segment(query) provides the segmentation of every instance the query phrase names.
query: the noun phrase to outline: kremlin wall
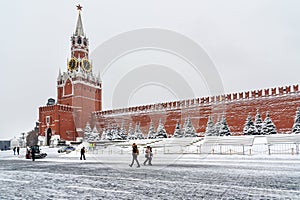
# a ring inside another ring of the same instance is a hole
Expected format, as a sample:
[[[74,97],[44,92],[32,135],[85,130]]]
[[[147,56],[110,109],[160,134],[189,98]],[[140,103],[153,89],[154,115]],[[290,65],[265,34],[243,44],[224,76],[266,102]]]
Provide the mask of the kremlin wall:
[[[139,121],[140,127],[144,135],[148,133],[151,120],[157,128],[160,119],[162,119],[168,134],[173,134],[177,121],[183,126],[185,119],[189,116],[197,133],[204,136],[205,129],[208,121],[208,116],[212,116],[215,121],[224,113],[232,135],[241,135],[243,131],[244,125],[249,114],[254,118],[258,109],[264,119],[267,111],[276,126],[278,133],[290,133],[293,125],[296,111],[300,104],[300,94],[298,85],[273,88],[268,89],[229,94],[219,96],[207,97],[186,100],[132,107],[121,109],[93,112],[91,119],[90,124],[99,128],[105,128],[108,124],[120,126],[123,121],[127,129],[130,123],[134,125]]]

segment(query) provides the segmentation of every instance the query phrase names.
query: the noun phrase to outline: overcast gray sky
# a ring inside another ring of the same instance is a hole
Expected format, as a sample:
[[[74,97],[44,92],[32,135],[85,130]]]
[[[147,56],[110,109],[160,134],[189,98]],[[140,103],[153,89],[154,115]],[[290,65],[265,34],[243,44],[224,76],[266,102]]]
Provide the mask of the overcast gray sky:
[[[66,62],[70,55],[70,37],[74,31],[78,13],[75,6],[79,3],[83,6],[82,15],[84,30],[90,41],[90,53],[100,45],[114,36],[132,30],[144,28],[155,28],[171,30],[186,36],[193,40],[203,48],[214,63],[221,77],[226,93],[294,84],[299,84],[300,68],[300,1],[294,0],[253,0],[249,1],[231,0],[209,0],[179,1],[169,0],[161,1],[157,0],[147,1],[117,1],[113,0],[105,1],[61,1],[57,0],[37,1],[13,1],[3,0],[1,4],[0,20],[1,32],[0,41],[1,45],[0,52],[1,63],[0,84],[1,99],[0,108],[0,139],[10,139],[32,129],[38,119],[38,107],[46,104],[47,99],[51,97],[56,98],[56,80],[59,68],[64,72],[67,68]],[[133,98],[129,101],[129,105],[148,103],[159,100],[147,98],[147,90],[135,92],[145,98],[141,99]],[[104,92],[104,109],[110,109],[110,94]],[[105,80],[110,80],[110,76],[102,77],[103,85],[108,92],[112,83],[105,84]],[[151,96],[155,96],[155,89],[164,94],[163,90],[157,89],[156,85],[151,85],[153,91]],[[162,99],[166,101],[173,96],[168,94]],[[197,85],[191,83],[196,90]],[[96,72],[97,68],[94,62],[94,68]],[[126,64],[122,70],[126,70]]]

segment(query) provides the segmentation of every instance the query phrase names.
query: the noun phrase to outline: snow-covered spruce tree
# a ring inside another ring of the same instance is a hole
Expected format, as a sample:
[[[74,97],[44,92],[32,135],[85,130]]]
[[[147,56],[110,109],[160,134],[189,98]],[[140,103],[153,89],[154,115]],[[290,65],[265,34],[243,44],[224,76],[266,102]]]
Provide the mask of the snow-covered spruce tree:
[[[250,114],[249,114],[246,121],[243,131],[244,135],[255,135],[257,131],[257,130],[252,120],[252,118]]]
[[[277,132],[275,125],[272,121],[270,117],[268,112],[267,111],[266,117],[263,123],[262,129],[262,133],[263,135],[276,134]]]
[[[150,139],[154,139],[156,136],[156,134],[153,123],[151,120],[150,125],[147,138]]]
[[[120,130],[120,135],[122,140],[126,140],[127,139],[126,130],[124,123],[124,122],[123,120]]]
[[[87,122],[84,130],[84,141],[90,141],[91,137],[90,139],[92,130],[89,123],[90,122]]]
[[[257,110],[257,115],[256,113],[255,120],[254,124],[256,128],[256,131],[257,129],[256,135],[261,135],[262,133],[262,127],[263,123],[259,110]]]
[[[112,139],[115,140],[119,140],[123,139],[121,138],[119,129],[117,125],[113,125],[112,130],[112,135],[113,135]]]
[[[96,125],[95,125],[92,131],[91,135],[92,137],[90,141],[99,141],[100,139],[99,133],[96,127]]]
[[[209,115],[208,120],[205,133],[206,136],[214,136],[215,134],[215,126],[213,120],[211,116],[210,117]]]
[[[296,114],[293,127],[292,128],[292,132],[295,134],[300,134],[300,108],[298,108],[298,111],[297,109]]]
[[[163,123],[161,118],[160,117],[158,128],[157,129],[156,138],[167,138],[167,134]]]
[[[179,122],[177,122],[175,128],[174,132],[173,137],[177,138],[181,138],[184,137],[183,133],[180,126]]]
[[[215,125],[215,131],[214,136],[219,136],[220,126],[221,128],[221,123],[220,116],[218,116],[217,121]]]
[[[112,140],[113,138],[112,129],[111,131],[111,126],[109,123],[108,126],[106,130],[106,138],[104,139],[108,140]]]
[[[136,135],[134,133],[133,126],[132,128],[132,123],[130,123],[128,131],[127,139],[132,140],[133,140],[137,139]]]
[[[106,135],[107,131],[106,128],[103,128],[102,135],[101,136],[101,140],[106,140],[106,137],[107,133]]]
[[[136,125],[135,130],[135,134],[138,140],[139,139],[144,139],[143,133],[141,132],[140,127],[140,122],[137,122]]]
[[[195,132],[195,128],[193,126],[189,116],[188,116],[186,120],[185,119],[184,130],[184,137],[195,137],[197,136]]]
[[[221,124],[219,132],[219,136],[229,136],[231,135],[230,130],[227,123],[225,115],[222,115]]]

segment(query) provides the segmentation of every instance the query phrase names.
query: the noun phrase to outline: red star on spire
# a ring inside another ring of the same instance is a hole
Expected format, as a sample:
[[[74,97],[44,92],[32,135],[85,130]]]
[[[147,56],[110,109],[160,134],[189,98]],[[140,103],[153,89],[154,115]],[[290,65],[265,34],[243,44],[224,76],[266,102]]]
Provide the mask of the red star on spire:
[[[75,7],[77,7],[77,10],[81,11],[82,10],[82,6],[79,4]]]

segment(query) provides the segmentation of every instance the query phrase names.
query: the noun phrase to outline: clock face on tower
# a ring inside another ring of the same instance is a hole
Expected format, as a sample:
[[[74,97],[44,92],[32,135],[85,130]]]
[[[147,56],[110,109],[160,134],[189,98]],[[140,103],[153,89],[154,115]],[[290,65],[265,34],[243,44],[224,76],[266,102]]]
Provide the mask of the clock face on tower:
[[[78,65],[77,60],[75,58],[71,58],[69,62],[68,63],[68,70],[71,71],[76,70]]]
[[[86,72],[90,72],[92,69],[91,63],[90,63],[88,59],[83,58],[82,61],[81,65],[84,71]]]

